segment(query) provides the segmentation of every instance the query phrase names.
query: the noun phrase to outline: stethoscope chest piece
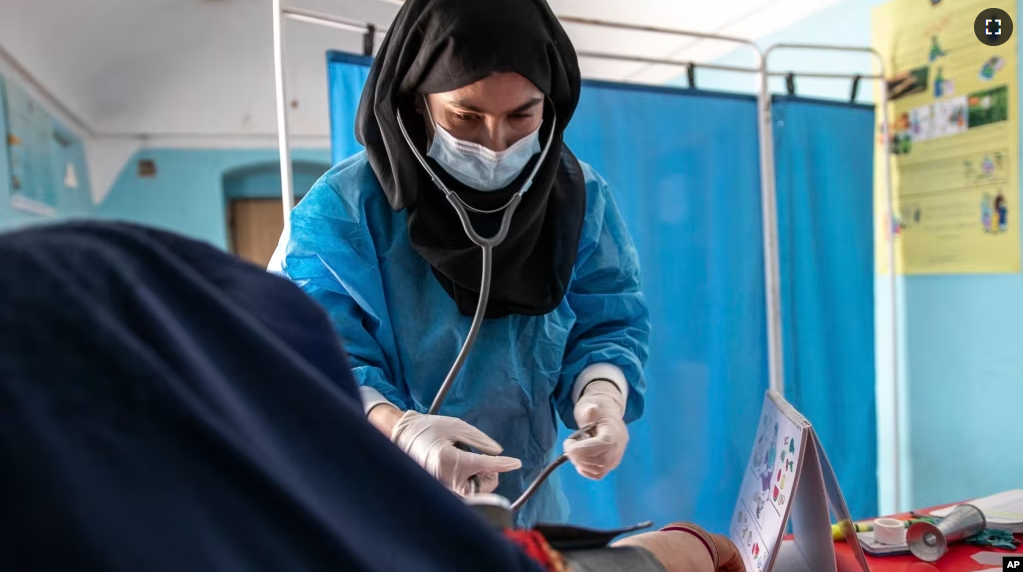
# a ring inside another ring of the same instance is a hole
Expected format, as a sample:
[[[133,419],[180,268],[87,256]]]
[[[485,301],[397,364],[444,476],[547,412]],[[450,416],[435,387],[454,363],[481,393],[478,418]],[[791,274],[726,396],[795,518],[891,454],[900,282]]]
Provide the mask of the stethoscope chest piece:
[[[511,508],[511,502],[504,497],[493,493],[479,493],[467,496],[464,500],[465,504],[495,528],[501,530],[514,528],[514,513]]]

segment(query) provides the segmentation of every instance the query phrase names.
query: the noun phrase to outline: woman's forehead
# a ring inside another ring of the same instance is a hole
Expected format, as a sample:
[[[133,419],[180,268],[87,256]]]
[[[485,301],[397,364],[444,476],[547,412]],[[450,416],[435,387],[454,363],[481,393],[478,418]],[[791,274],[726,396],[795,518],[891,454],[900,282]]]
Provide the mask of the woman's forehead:
[[[432,94],[431,98],[438,100],[446,105],[484,113],[506,113],[534,106],[543,101],[543,92],[521,74],[509,72],[495,74],[466,86],[450,91]]]

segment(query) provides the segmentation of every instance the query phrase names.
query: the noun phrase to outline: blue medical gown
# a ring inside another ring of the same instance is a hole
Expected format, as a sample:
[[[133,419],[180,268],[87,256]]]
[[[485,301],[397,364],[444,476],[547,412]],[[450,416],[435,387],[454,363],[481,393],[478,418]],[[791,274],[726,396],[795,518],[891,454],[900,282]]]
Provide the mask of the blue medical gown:
[[[637,253],[607,185],[591,167],[583,165],[586,181],[587,211],[573,276],[564,300],[554,311],[542,316],[514,315],[486,321],[440,413],[462,419],[501,443],[505,455],[521,459],[523,469],[501,475],[497,493],[514,501],[559,452],[555,409],[569,428],[576,428],[571,392],[577,375],[591,363],[611,363],[622,369],[630,385],[625,421],[630,423],[643,413],[645,382],[643,368],[648,355],[649,313],[641,289]],[[360,385],[371,386],[402,410],[427,411],[470,329],[471,318],[462,315],[432,273],[430,265],[414,251],[406,230],[407,213],[392,210],[363,152],[338,164],[323,176],[292,212],[290,236],[283,236],[268,269],[286,275],[327,310],[349,353],[355,378]],[[540,522],[564,522],[568,517],[567,502],[556,473],[518,514],[521,526]]]

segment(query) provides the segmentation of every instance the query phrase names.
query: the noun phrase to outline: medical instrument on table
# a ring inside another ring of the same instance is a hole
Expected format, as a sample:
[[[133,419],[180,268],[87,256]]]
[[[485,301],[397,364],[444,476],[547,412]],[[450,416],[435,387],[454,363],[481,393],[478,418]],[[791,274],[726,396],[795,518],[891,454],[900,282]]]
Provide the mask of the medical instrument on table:
[[[484,318],[491,284],[492,260],[493,249],[500,245],[506,238],[513,215],[524,195],[532,185],[534,177],[544,162],[553,140],[555,131],[553,123],[539,158],[520,190],[504,206],[491,210],[480,210],[468,205],[440,179],[415,146],[405,127],[399,110],[397,114],[397,121],[402,134],[414,155],[435,184],[443,193],[457,213],[465,231],[470,240],[482,248],[482,272],[479,301],[469,331],[462,347],[428,411],[429,415],[437,415],[446,397],[465,362],[478,334]],[[479,235],[472,226],[467,210],[480,214],[495,214],[503,211],[501,224],[497,233],[488,239]],[[479,492],[479,478],[473,477],[470,481],[473,493]],[[537,480],[541,482],[547,478],[542,473]],[[458,445],[461,449],[469,451],[469,447]]]
[[[855,532],[870,532],[875,530],[875,525],[873,521],[869,523],[852,523]],[[908,520],[900,520],[904,529],[916,522],[937,522],[939,519],[928,517],[922,518],[912,518]],[[845,540],[842,524],[832,524],[832,532],[833,540],[838,541]]]
[[[987,525],[986,517],[981,510],[970,504],[961,504],[936,525],[926,522],[918,522],[911,525],[907,532],[906,541],[911,552],[921,560],[929,562],[938,561],[947,551],[950,543],[966,539],[983,531]]]
[[[907,527],[904,522],[893,518],[879,518],[873,521],[873,536],[876,543],[888,546],[900,546],[906,544],[906,531]]]

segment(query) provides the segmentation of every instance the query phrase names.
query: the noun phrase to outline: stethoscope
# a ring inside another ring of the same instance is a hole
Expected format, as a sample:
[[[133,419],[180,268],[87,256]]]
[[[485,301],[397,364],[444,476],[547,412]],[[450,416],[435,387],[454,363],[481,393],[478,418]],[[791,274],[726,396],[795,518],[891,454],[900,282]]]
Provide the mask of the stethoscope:
[[[491,210],[479,210],[467,204],[440,179],[416,147],[406,129],[399,110],[396,115],[400,130],[414,156],[455,210],[469,239],[482,249],[482,274],[479,300],[469,332],[452,366],[437,393],[428,411],[428,415],[437,415],[464,364],[475,341],[484,318],[492,279],[493,249],[500,245],[506,238],[512,218],[525,193],[529,190],[539,169],[543,165],[553,141],[555,130],[553,124],[539,158],[521,188],[504,206]],[[480,214],[495,214],[503,211],[501,224],[496,234],[489,238],[482,237],[475,231],[469,218],[468,210]],[[539,488],[555,469],[567,461],[567,457],[563,454],[545,468],[537,478],[511,506],[512,511],[518,510]],[[591,425],[580,429],[571,435],[569,439],[579,439],[591,436],[595,427]],[[479,478],[473,475],[470,479],[471,494],[479,493]],[[461,449],[468,450],[466,446],[458,444]]]

